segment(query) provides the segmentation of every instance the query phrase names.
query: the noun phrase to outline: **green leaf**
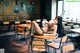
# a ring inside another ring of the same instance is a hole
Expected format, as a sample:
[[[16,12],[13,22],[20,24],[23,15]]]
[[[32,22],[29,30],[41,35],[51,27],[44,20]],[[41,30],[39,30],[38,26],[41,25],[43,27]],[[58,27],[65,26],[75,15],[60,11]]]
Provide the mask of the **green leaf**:
[[[66,0],[66,2],[80,2],[80,0]]]

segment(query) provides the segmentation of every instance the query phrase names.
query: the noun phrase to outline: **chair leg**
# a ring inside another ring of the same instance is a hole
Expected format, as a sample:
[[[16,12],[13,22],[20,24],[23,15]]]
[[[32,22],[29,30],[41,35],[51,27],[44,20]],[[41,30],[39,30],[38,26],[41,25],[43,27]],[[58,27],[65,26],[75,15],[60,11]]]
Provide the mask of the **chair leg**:
[[[28,39],[26,42],[28,43],[26,43],[28,46],[28,53],[30,52],[31,53],[30,49],[31,51],[31,42],[29,41],[32,41]]]
[[[33,53],[33,48],[31,42],[32,41],[29,41],[28,48],[28,53],[31,52],[29,53]]]
[[[29,53],[30,45],[28,45],[28,53]]]
[[[29,41],[28,48],[28,53],[33,53],[33,48],[30,42]]]
[[[60,49],[61,53],[63,53],[63,51],[62,48]],[[63,47],[63,46],[62,46]]]
[[[48,53],[50,53],[49,46],[48,48]]]
[[[47,53],[48,50],[49,49],[47,44],[48,44],[47,40],[45,40],[45,48]]]
[[[57,53],[56,52],[56,49],[53,48],[53,52]]]
[[[31,44],[31,53],[33,53],[33,44],[32,46],[33,39],[33,35],[31,38],[31,42],[30,40]]]
[[[33,53],[33,47],[31,43],[31,53]]]

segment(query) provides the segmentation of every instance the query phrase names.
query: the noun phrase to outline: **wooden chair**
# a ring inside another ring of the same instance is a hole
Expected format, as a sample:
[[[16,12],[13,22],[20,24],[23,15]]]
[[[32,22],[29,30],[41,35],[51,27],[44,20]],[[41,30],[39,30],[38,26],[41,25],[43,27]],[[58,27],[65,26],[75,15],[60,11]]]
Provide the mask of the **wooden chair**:
[[[33,51],[39,51],[37,52],[44,51],[45,51],[44,40],[42,39],[38,39],[33,37],[35,33],[36,34],[39,35],[43,35],[43,32],[39,26],[35,21],[32,21],[32,30],[33,36],[31,36],[31,42],[30,40],[28,51],[31,47],[31,52],[33,53]],[[29,53],[29,51],[27,52]]]
[[[22,36],[26,36],[28,33],[29,35],[29,31],[27,31],[28,29],[27,30],[23,27],[18,27],[17,31],[19,31],[17,33],[19,36],[20,34],[22,39]]]
[[[23,38],[23,35],[26,40],[27,38],[27,36],[25,36],[30,34],[29,30],[30,28],[30,24],[26,25],[28,24],[19,24],[16,26],[15,33],[16,37],[18,38],[20,34],[21,38]],[[26,27],[23,26],[27,25],[26,26]],[[29,26],[28,27],[28,25],[29,25]]]
[[[58,42],[54,42],[54,40],[52,43],[48,43],[48,47],[50,47],[54,49],[55,49],[55,53],[56,53],[56,50],[61,48],[62,45],[66,42],[68,37],[66,36],[60,38],[62,39]]]
[[[32,24],[33,28],[32,26],[33,35],[32,37],[33,37],[31,40],[31,45],[32,43],[31,48],[32,53],[34,52],[32,51],[39,51],[37,52],[46,51],[45,42],[46,41],[42,38],[43,39],[36,38],[34,37],[36,33],[37,36],[46,36],[48,34],[44,34],[40,27],[39,26],[35,21],[32,21],[33,26]],[[50,34],[53,35],[54,37],[54,34]],[[50,35],[49,33],[48,35]],[[30,47],[29,46],[29,48],[30,48]]]
[[[42,40],[37,39],[35,40],[33,40],[32,45],[33,46],[32,50],[34,51],[43,52],[41,51],[46,51],[45,46],[44,40],[40,39]]]

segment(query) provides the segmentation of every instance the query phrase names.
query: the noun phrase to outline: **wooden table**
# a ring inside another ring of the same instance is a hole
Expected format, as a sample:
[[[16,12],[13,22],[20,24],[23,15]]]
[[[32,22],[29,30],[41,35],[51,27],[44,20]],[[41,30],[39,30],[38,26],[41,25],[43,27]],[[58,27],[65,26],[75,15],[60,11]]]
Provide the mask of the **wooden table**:
[[[26,34],[29,34],[29,30],[31,26],[30,27],[30,23],[25,23],[27,24],[18,24],[18,28],[19,26],[18,30],[22,30],[25,31],[21,34],[24,34],[26,38]],[[25,40],[25,38],[20,39],[23,40]],[[20,27],[21,27],[21,28],[20,29]]]
[[[78,29],[70,29],[71,32],[74,32],[79,34],[76,36],[72,36],[70,37],[73,42],[77,43],[78,44],[74,47],[76,47],[80,46],[80,28],[76,28]],[[71,35],[75,35],[73,34],[75,33],[71,34]]]
[[[80,22],[76,22],[70,21],[62,21],[65,22],[75,24],[76,24],[80,25]]]
[[[19,24],[18,27],[20,27],[24,28],[24,32],[28,31],[30,28],[31,27],[29,23],[27,24]]]

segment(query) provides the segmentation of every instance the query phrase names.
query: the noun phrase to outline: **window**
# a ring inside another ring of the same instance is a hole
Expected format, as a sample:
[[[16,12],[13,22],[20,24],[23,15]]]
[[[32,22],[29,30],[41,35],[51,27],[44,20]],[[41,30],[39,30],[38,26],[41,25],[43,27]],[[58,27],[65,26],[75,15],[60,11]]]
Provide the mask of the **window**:
[[[61,16],[62,14],[62,5],[63,1],[58,1],[58,16]]]
[[[76,2],[79,0],[71,1],[72,0],[68,1],[70,0],[65,0],[64,3],[64,13],[63,18],[65,21],[68,17],[68,21],[74,20],[72,21],[75,22],[77,21],[78,23],[80,20],[80,2]]]

